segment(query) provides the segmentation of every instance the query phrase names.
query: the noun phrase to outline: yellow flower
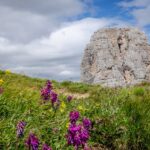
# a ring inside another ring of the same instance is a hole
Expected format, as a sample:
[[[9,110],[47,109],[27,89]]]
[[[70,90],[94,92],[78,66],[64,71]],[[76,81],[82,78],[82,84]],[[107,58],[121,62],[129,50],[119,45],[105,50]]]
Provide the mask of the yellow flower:
[[[67,108],[66,107],[66,104],[63,102],[62,102],[60,107],[63,109]]]
[[[78,110],[83,111],[84,111],[84,110],[83,106],[78,106]]]
[[[66,124],[66,128],[68,128],[70,124],[69,122],[67,123]]]
[[[4,82],[1,78],[0,80],[0,84],[1,86]]]
[[[60,108],[60,112],[63,113],[64,111],[64,109],[62,108]]]
[[[66,105],[63,101],[60,106],[60,112],[63,113],[65,111]]]
[[[8,69],[6,70],[5,71],[6,74],[10,74],[12,72]]]

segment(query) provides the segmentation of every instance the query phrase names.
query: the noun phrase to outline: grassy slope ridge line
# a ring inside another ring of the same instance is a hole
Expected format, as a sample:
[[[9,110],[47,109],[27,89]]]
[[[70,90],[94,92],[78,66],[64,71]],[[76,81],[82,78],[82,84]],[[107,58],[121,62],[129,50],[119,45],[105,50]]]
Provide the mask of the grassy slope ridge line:
[[[150,149],[150,84],[144,83],[133,87],[123,88],[103,88],[98,85],[91,85],[80,83],[74,83],[69,81],[65,81],[61,83],[53,81],[54,90],[59,93],[59,98],[61,103],[64,102],[66,107],[61,110],[58,109],[55,113],[51,108],[51,104],[47,103],[43,104],[40,95],[40,90],[44,85],[46,80],[31,78],[24,76],[11,73],[7,75],[4,71],[0,71],[0,78],[5,82],[0,86],[5,91],[0,96],[0,149],[5,150],[24,150],[24,142],[30,131],[34,132],[38,137],[40,141],[40,150],[42,143],[46,143],[51,146],[55,150],[72,150],[72,147],[67,147],[65,136],[67,132],[67,125],[69,121],[69,113],[73,110],[78,110],[83,118],[85,116],[92,120],[93,127],[90,132],[91,137],[88,143],[94,150],[103,149],[115,149],[126,150],[130,149],[135,150],[146,150]],[[16,137],[16,125],[19,120],[23,120],[28,123],[25,128],[25,132],[24,137],[18,140]],[[68,95],[73,95],[73,99],[69,104],[66,100]]]

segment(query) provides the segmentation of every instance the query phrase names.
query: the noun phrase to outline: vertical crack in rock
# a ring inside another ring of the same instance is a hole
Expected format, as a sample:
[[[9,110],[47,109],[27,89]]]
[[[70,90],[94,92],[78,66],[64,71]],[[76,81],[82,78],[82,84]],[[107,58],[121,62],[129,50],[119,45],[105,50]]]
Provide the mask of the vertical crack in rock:
[[[81,65],[81,81],[88,83],[98,83],[105,86],[109,86],[111,87],[118,86],[122,86],[133,85],[139,83],[143,81],[150,81],[150,46],[147,41],[146,35],[142,32],[135,28],[108,28],[110,29],[105,29],[99,30],[92,35],[90,42],[87,46],[84,52],[84,54]]]
[[[122,69],[123,69],[122,72],[122,74],[124,78],[125,83],[128,84],[132,83],[135,78],[134,71],[128,66],[126,66],[123,62],[121,70]]]

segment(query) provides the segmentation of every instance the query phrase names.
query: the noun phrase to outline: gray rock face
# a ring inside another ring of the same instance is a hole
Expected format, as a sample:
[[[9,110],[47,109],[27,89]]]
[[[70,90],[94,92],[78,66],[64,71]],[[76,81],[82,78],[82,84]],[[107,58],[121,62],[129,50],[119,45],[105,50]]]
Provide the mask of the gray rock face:
[[[85,50],[81,65],[81,81],[88,83],[98,83],[104,86],[108,86],[112,87],[119,86],[133,85],[139,83],[143,81],[150,81],[150,45],[149,45],[145,34],[137,29],[133,28],[122,28],[118,29],[116,28],[113,28],[109,29],[105,29],[99,30],[93,34],[90,41]]]

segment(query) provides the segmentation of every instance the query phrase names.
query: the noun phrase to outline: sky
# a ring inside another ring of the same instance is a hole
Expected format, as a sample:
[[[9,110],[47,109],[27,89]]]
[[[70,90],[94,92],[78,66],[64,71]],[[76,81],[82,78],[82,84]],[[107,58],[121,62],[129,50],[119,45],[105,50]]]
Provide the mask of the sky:
[[[150,0],[53,0],[0,0],[0,69],[8,69],[14,72],[28,75],[28,76],[52,79],[60,81],[66,80],[79,81],[80,79],[80,66],[86,44],[88,44],[91,36],[95,31],[102,28],[119,27],[137,27],[148,35],[149,40],[150,38]]]

